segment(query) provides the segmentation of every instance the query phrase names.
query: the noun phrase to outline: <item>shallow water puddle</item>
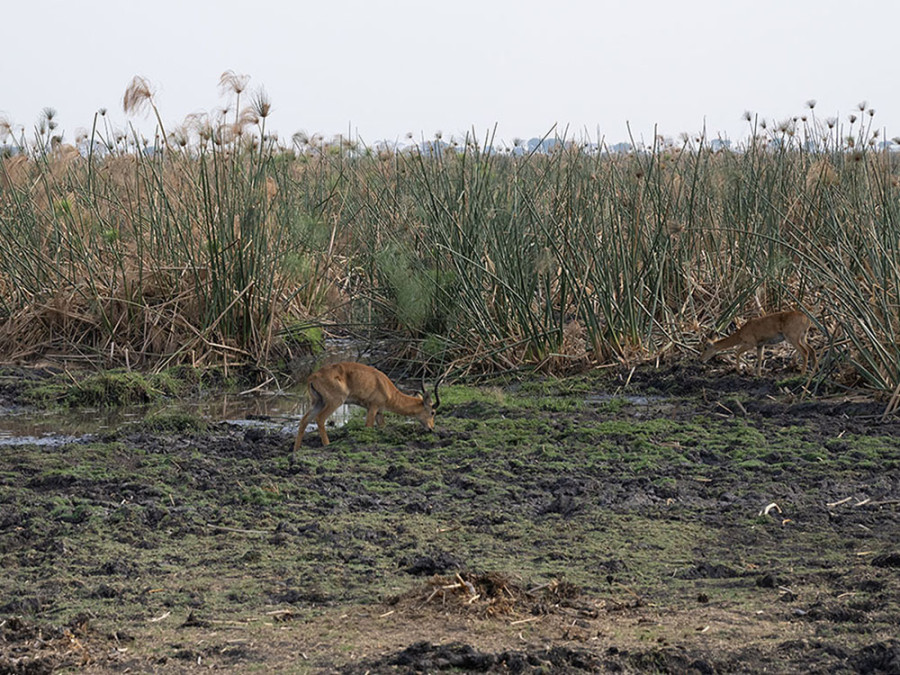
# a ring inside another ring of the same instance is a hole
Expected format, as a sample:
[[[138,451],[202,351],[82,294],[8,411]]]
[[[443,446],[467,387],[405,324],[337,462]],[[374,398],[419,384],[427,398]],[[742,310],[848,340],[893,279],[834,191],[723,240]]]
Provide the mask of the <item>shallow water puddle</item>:
[[[665,400],[665,397],[660,396],[626,395],[596,394],[585,398],[585,404],[595,404],[606,403],[614,401],[624,401],[633,405],[641,406],[645,406]]]
[[[98,433],[112,429],[126,422],[140,419],[140,414],[127,412],[123,410],[106,411],[91,409],[74,412],[70,411],[53,413],[0,409],[0,445],[21,445],[30,444],[46,446],[56,446],[91,438]]]
[[[212,422],[221,422],[239,427],[254,427],[295,435],[306,404],[303,396],[294,394],[258,395],[239,395],[231,394],[190,401],[171,401],[161,405],[133,406],[106,410],[98,409],[45,413],[23,410],[0,408],[0,446],[34,445],[57,446],[80,441],[88,442],[100,433],[112,431],[125,424],[138,422],[151,414],[176,414],[180,412],[197,416]],[[329,426],[340,427],[351,417],[351,407],[343,404],[329,419]],[[316,431],[315,420],[307,426],[307,431]]]
[[[278,398],[290,398],[289,404],[283,410],[281,402],[275,402],[263,412],[251,411],[246,407],[238,406],[228,414],[218,416],[214,415],[205,416],[209,419],[226,423],[233,426],[264,428],[272,430],[279,430],[285,433],[296,434],[301,419],[306,409],[306,403],[298,404],[297,397],[285,397]],[[342,427],[351,417],[353,407],[345,404],[338,407],[328,419],[328,427]],[[306,432],[316,431],[318,427],[314,419],[307,424]]]

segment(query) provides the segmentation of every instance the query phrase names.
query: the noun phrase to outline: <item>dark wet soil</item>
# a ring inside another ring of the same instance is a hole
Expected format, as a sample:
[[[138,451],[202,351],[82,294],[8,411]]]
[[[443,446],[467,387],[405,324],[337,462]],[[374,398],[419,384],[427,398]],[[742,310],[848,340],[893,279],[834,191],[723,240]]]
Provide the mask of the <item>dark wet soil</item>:
[[[451,671],[533,673],[600,672],[724,673],[739,672],[900,673],[900,421],[881,421],[883,404],[863,396],[811,399],[764,379],[678,364],[589,379],[587,390],[615,396],[623,382],[646,402],[556,409],[544,403],[513,405],[514,393],[446,405],[434,437],[394,418],[386,430],[339,429],[326,450],[312,434],[299,457],[290,456],[291,438],[280,432],[219,426],[173,433],[135,426],[57,449],[5,448],[0,456],[0,673],[47,673],[60,668],[178,672],[199,668],[408,673]],[[15,405],[22,385],[9,378],[0,382],[0,405]]]
[[[583,649],[560,647],[530,651],[515,650],[496,653],[484,653],[462,643],[438,645],[422,642],[414,644],[396,654],[381,659],[345,667],[340,672],[350,675],[379,672],[412,673],[455,671],[494,673],[523,673],[560,674],[576,672],[595,673],[664,673],[698,675],[711,675],[715,673],[764,672],[797,672],[812,673],[845,672],[890,674],[900,672],[900,640],[890,640],[873,644],[851,652],[820,643],[798,642],[784,642],[776,646],[776,655],[767,655],[751,649],[740,650],[735,654],[713,653],[701,656],[673,648],[632,651],[612,647],[600,653]]]

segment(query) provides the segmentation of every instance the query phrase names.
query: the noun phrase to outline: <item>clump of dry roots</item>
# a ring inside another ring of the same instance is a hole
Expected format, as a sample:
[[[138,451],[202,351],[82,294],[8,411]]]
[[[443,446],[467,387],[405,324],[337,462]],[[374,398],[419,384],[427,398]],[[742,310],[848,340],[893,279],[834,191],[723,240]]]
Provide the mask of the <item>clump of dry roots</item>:
[[[443,611],[472,612],[481,617],[495,617],[516,614],[545,615],[553,613],[560,607],[571,607],[581,591],[574,585],[564,580],[555,580],[532,587],[513,581],[508,575],[493,572],[481,573],[458,572],[453,576],[435,575],[420,587],[394,599],[389,603],[396,606],[422,609],[433,608]]]

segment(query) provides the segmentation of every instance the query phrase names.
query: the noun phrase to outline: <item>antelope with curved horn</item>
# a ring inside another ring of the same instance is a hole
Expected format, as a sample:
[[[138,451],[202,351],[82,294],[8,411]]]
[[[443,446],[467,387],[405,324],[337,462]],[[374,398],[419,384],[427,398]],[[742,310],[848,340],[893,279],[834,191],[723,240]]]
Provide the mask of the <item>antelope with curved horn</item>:
[[[345,403],[357,405],[367,409],[366,426],[371,427],[377,422],[380,427],[384,425],[383,410],[402,415],[416,417],[423,427],[430,431],[434,431],[434,414],[440,402],[436,383],[434,403],[425,389],[423,381],[422,393],[418,395],[408,395],[401,392],[385,374],[373,367],[353,362],[341,362],[323,367],[311,375],[307,384],[311,405],[301,421],[294,445],[294,451],[300,449],[307,422],[315,418],[323,447],[329,444],[325,423],[337,408]]]

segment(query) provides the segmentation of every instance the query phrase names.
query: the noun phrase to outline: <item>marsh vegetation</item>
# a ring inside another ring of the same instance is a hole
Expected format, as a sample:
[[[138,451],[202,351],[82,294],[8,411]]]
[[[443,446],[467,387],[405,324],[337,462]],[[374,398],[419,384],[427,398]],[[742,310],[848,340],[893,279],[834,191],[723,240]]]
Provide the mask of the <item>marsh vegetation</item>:
[[[367,147],[341,137],[328,140],[300,133],[285,141],[266,131],[271,104],[263,91],[249,94],[247,78],[226,72],[221,82],[228,104],[217,112],[191,117],[176,127],[164,128],[149,83],[136,77],[124,100],[131,110],[148,109],[159,122],[152,139],[115,129],[104,110],[73,147],[53,135],[53,110],[46,111],[33,139],[5,124],[7,155],[0,160],[0,353],[6,360],[58,356],[109,365],[159,369],[174,364],[242,364],[263,368],[321,348],[322,329],[397,341],[398,353],[436,373],[452,363],[456,373],[535,367],[556,372],[644,357],[695,354],[699,338],[724,329],[733,321],[798,305],[809,311],[822,360],[818,381],[858,383],[889,391],[898,385],[898,165],[865,103],[849,119],[818,118],[812,100],[800,116],[775,123],[748,114],[748,138],[732,148],[703,137],[635,139],[629,153],[609,153],[603,141],[556,136],[538,150],[473,135],[443,141],[439,137],[405,148]]]

